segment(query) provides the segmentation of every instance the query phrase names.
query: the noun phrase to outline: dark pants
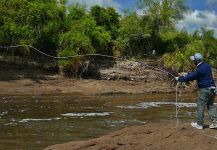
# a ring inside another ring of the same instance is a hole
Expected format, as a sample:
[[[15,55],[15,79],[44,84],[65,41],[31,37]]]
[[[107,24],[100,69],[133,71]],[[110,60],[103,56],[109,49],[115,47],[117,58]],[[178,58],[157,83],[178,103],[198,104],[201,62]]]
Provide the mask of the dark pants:
[[[204,89],[200,89],[200,93],[198,98],[197,99],[197,122],[199,125],[203,125],[204,121],[204,115],[205,107],[207,106],[208,111],[209,115],[209,116],[213,122],[217,122],[217,115],[216,108],[214,104],[215,94],[212,89],[206,88],[202,88]]]

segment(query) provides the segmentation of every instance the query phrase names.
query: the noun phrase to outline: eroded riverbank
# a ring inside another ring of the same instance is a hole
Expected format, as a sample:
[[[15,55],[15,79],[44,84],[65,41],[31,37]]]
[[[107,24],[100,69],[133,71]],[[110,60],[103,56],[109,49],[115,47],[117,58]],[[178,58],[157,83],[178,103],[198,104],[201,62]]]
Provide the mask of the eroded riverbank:
[[[80,80],[63,78],[57,76],[47,79],[22,79],[18,80],[0,81],[0,94],[5,95],[5,94],[9,95],[20,94],[41,94],[64,93],[79,93],[89,95],[98,95],[116,93],[132,94],[155,93],[170,93],[175,91],[175,87],[174,84],[168,81],[160,81],[162,82],[156,81],[149,82],[141,81],[135,81],[113,80],[98,80],[88,79],[90,80],[84,79]],[[190,87],[186,87],[186,92],[192,92],[195,88]]]

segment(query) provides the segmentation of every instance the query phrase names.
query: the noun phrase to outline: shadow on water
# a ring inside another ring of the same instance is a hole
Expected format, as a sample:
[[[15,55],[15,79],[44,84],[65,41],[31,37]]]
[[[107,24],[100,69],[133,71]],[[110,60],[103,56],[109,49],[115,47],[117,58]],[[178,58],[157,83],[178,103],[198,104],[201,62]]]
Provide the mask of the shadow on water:
[[[34,95],[12,96],[0,96],[0,126],[1,130],[0,135],[0,149],[8,150],[11,149],[42,149],[50,145],[78,140],[84,140],[101,136],[116,130],[132,125],[143,124],[146,122],[162,121],[175,120],[175,94],[135,95],[116,95],[94,96],[90,96],[74,94],[54,94],[52,95]],[[185,98],[186,105],[182,107],[180,114],[180,118],[184,121],[191,119],[196,109],[186,103],[192,103],[193,95],[192,95]]]

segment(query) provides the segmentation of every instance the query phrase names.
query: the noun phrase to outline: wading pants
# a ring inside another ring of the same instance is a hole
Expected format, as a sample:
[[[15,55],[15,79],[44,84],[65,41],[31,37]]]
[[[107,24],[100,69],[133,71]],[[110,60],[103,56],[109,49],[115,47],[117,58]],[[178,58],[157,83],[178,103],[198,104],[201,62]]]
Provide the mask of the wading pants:
[[[197,99],[197,122],[199,125],[203,125],[204,121],[204,115],[205,107],[207,106],[208,111],[209,115],[209,116],[214,123],[217,123],[217,113],[216,108],[214,104],[215,94],[213,90],[209,88],[204,88],[200,89],[199,97]]]

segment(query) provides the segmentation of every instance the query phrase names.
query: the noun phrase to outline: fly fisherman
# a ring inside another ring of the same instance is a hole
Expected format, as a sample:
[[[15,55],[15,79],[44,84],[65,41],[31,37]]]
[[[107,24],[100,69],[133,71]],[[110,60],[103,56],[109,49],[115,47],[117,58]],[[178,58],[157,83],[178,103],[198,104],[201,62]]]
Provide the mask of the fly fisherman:
[[[193,122],[192,121],[191,126],[198,129],[203,129],[204,117],[204,113],[206,105],[207,107],[210,119],[212,120],[212,124],[208,127],[212,129],[215,128],[217,128],[217,116],[216,107],[214,106],[215,92],[216,88],[214,80],[212,74],[212,70],[210,66],[210,65],[203,61],[203,57],[200,53],[196,53],[195,55],[190,57],[190,58],[194,63],[197,67],[195,71],[191,72],[190,72],[184,76],[176,77],[176,80],[180,82],[184,82],[196,80],[200,91],[199,95],[197,99],[197,122]]]

